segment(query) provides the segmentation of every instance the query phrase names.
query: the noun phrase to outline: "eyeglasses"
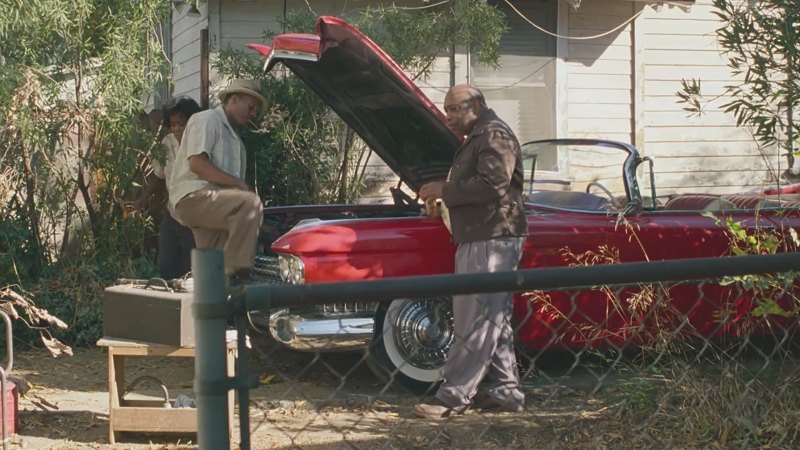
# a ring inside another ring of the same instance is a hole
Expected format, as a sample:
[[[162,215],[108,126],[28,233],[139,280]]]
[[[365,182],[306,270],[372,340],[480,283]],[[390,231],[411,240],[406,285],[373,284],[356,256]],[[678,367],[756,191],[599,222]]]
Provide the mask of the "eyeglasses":
[[[468,99],[457,103],[449,105],[445,105],[444,108],[445,113],[456,114],[461,112],[470,108],[469,104],[473,99]]]

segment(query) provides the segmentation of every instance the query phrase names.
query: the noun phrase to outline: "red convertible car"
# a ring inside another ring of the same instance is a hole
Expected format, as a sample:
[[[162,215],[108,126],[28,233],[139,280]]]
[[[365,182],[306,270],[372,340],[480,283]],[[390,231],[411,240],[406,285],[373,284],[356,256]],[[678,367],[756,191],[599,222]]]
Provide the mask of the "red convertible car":
[[[265,208],[264,238],[273,253],[260,256],[256,264],[261,274],[286,283],[313,283],[452,273],[455,248],[441,219],[420,216],[415,192],[427,181],[444,179],[460,142],[446,126],[443,114],[383,51],[359,31],[337,18],[321,17],[315,34],[288,34],[275,37],[271,46],[251,44],[266,57],[266,71],[280,62],[314,89],[399,176],[400,182],[393,190],[395,205],[338,205]],[[628,144],[592,139],[558,139],[525,143],[522,147],[527,177],[527,216],[530,235],[519,267],[531,268],[731,255],[731,226],[742,227],[751,233],[776,231],[791,245],[790,229],[800,228],[800,211],[785,199],[756,195],[686,195],[658,197],[653,179],[653,162]],[[735,335],[758,329],[765,317],[752,314],[757,300],[732,284],[710,283],[635,287],[613,290],[601,288],[559,292],[519,293],[514,301],[518,345],[525,349],[604,347],[646,342],[664,331],[674,337],[709,337]],[[449,298],[400,298],[382,307],[355,292],[350,302],[270,311],[269,326],[274,339],[297,350],[324,351],[369,349],[369,362],[378,376],[418,391],[438,381],[454,333]]]

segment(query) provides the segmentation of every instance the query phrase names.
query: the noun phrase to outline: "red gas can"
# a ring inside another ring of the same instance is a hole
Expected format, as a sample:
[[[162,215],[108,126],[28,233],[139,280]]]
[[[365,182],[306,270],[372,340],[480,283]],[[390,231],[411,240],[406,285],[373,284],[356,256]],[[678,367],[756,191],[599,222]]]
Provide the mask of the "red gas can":
[[[5,383],[5,390],[4,395],[5,409],[6,437],[16,433],[18,429],[18,388],[12,381],[6,380]]]

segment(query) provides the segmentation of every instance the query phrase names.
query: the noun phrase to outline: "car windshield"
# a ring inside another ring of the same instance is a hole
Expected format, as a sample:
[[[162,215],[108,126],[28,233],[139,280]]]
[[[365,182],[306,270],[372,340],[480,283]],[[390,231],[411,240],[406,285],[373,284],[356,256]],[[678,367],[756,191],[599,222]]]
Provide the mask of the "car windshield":
[[[521,145],[525,175],[525,191],[527,195],[527,202],[532,204],[565,209],[600,212],[621,211],[628,203],[624,175],[625,163],[631,152],[626,146],[605,141],[587,140],[550,140],[531,142]]]

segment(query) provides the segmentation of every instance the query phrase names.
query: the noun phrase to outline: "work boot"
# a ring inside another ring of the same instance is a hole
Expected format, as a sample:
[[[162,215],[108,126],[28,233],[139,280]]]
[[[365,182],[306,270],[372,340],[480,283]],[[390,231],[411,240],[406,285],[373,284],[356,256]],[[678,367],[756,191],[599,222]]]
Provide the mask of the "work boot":
[[[473,401],[472,407],[480,410],[483,412],[510,412],[514,413],[523,411],[524,407],[521,405],[514,405],[500,402],[488,394],[479,391],[474,398]]]
[[[465,411],[450,407],[436,397],[432,401],[415,405],[414,410],[415,415],[421,418],[437,420],[446,418],[452,415],[461,415]]]

